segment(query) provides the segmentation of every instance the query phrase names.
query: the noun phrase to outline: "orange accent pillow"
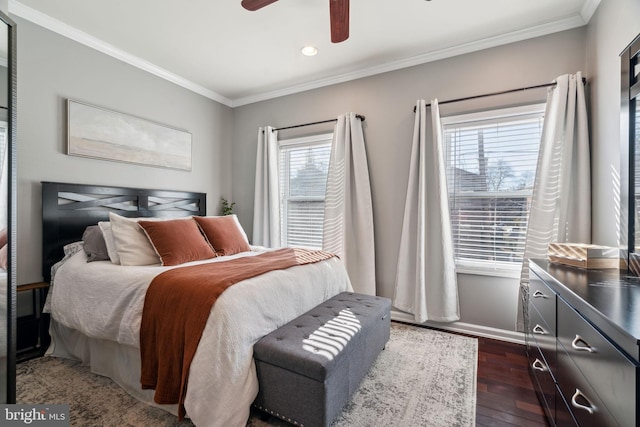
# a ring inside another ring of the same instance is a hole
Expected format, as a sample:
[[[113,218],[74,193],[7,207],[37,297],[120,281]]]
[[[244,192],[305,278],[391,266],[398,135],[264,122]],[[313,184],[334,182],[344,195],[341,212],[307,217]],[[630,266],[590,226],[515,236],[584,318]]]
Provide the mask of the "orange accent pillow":
[[[163,266],[171,266],[189,262],[212,258],[217,256],[205,239],[196,223],[191,219],[176,219],[178,220],[154,221],[139,221],[138,223],[145,232],[154,248],[161,260]]]
[[[209,242],[218,255],[230,255],[251,250],[245,235],[235,215],[229,215],[218,217],[193,217],[203,231]]]

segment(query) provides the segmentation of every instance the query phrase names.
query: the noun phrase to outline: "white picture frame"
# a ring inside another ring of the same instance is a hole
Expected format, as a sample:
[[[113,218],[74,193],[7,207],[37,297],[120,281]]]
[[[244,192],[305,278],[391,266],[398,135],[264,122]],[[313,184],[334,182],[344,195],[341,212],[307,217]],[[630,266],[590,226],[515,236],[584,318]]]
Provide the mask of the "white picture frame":
[[[191,171],[192,165],[192,136],[189,132],[126,114],[68,99],[67,104],[67,155],[137,164],[141,165]]]

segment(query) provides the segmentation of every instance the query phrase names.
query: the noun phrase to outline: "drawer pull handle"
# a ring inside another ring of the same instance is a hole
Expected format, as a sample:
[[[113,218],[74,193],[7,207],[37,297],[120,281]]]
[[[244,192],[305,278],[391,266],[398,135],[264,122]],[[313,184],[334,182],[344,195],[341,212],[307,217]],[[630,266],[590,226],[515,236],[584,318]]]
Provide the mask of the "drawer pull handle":
[[[545,372],[548,370],[544,363],[537,358],[536,358],[534,362],[532,364],[532,368],[539,371]]]
[[[576,390],[574,394],[571,399],[572,406],[576,408],[581,409],[586,411],[590,414],[592,415],[595,411],[595,407],[589,400],[580,390],[576,388]],[[577,402],[577,397],[582,397],[587,402],[588,406],[587,405],[583,405]]]
[[[572,348],[578,351],[587,351],[591,353],[595,352],[595,349],[588,344],[580,335],[576,335],[573,341],[572,342]],[[579,345],[579,343],[581,343],[584,345]]]
[[[546,335],[548,333],[538,324],[536,324],[536,325],[532,330],[533,333],[542,335]]]
[[[547,296],[539,290],[536,290],[533,295],[534,298],[547,298]]]

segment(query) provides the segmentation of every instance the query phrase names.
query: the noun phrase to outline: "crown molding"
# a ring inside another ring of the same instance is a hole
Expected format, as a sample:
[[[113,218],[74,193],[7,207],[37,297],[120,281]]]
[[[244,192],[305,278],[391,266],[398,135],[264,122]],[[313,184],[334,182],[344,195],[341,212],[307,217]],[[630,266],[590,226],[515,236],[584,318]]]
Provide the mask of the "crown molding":
[[[601,0],[586,0],[580,12],[580,14],[585,23],[585,24],[589,23],[593,15],[601,2]]]
[[[533,27],[433,51],[411,57],[326,78],[316,79],[310,82],[291,86],[285,88],[232,99],[226,97],[114,46],[25,5],[16,0],[9,0],[9,13],[20,17],[49,30],[164,79],[184,88],[232,108],[341,83],[414,66],[494,47],[571,29],[587,24],[602,0],[586,0],[579,14]]]
[[[407,58],[377,66],[367,68],[356,71],[293,86],[279,90],[264,92],[260,94],[234,99],[231,106],[236,107],[288,95],[371,76],[427,63],[502,45],[542,36],[583,26],[587,23],[579,14],[566,18],[546,23],[533,27],[508,33],[450,47]]]
[[[75,41],[119,60],[203,96],[228,106],[232,104],[231,100],[215,92],[167,70],[116,47],[60,21],[21,3],[16,0],[9,0],[9,13],[29,21],[37,25]]]

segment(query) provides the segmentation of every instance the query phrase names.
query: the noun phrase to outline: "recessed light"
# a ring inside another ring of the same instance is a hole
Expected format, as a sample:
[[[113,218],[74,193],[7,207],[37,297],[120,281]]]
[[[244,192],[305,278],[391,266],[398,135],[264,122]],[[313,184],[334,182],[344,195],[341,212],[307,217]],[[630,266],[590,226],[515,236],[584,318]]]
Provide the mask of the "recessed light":
[[[312,46],[306,46],[301,49],[301,53],[306,56],[314,56],[318,53],[318,49],[316,47]]]

